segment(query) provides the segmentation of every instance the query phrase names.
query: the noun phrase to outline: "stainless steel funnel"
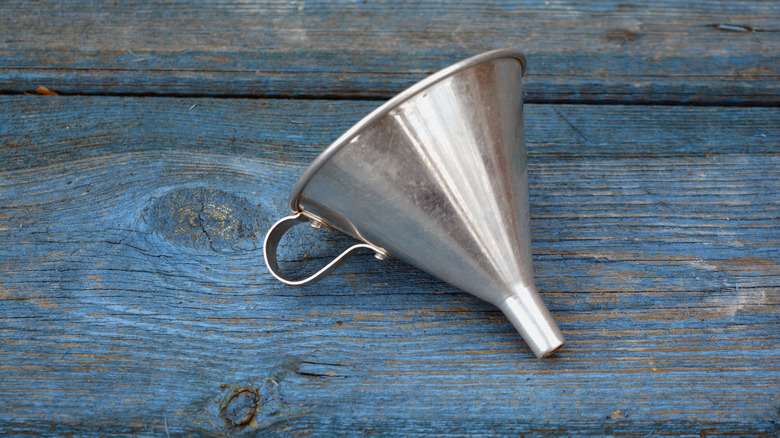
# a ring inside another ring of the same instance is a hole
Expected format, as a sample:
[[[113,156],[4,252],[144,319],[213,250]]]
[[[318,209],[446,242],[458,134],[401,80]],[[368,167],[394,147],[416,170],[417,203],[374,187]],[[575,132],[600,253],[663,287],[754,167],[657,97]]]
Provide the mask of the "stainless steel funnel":
[[[563,345],[564,338],[534,286],[529,223],[529,208],[521,83],[526,63],[524,54],[514,50],[495,50],[464,60],[423,80],[382,105],[341,136],[312,163],[292,189],[289,204],[294,215],[282,219],[270,228],[264,243],[264,255],[269,270],[278,280],[291,285],[302,285],[316,281],[340,265],[352,252],[367,248],[376,252],[378,258],[397,257],[500,308],[538,357],[545,357]],[[275,251],[282,236],[293,225],[308,221],[340,230],[361,241],[308,279],[288,280],[279,270]]]

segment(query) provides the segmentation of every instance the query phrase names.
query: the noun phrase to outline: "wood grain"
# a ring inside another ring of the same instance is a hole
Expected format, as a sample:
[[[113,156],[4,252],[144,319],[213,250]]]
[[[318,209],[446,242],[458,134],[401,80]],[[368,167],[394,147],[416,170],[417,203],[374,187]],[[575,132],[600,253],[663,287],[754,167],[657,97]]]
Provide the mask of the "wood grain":
[[[780,112],[777,108],[551,105],[526,105],[536,283],[570,341],[553,359],[537,361],[498,310],[398,261],[379,262],[370,255],[355,258],[317,286],[293,290],[273,280],[262,265],[261,236],[271,222],[285,213],[287,191],[311,158],[379,102],[359,101],[43,96],[3,96],[0,105],[0,434],[105,436],[142,435],[166,436],[451,435],[718,435],[777,434],[780,399],[780,233]],[[336,234],[300,229],[283,242],[284,269],[303,273],[351,242]]]
[[[589,2],[585,1],[407,2],[366,2],[240,1],[148,1],[120,2],[47,0],[31,2],[0,2],[0,91],[6,93],[33,92],[40,84],[58,93],[205,96],[320,97],[386,99],[437,69],[486,50],[516,45],[528,53],[530,65],[526,88],[529,102],[679,103],[776,106],[780,99],[780,3],[772,1],[746,2],[723,1],[658,1],[646,6],[620,1]]]

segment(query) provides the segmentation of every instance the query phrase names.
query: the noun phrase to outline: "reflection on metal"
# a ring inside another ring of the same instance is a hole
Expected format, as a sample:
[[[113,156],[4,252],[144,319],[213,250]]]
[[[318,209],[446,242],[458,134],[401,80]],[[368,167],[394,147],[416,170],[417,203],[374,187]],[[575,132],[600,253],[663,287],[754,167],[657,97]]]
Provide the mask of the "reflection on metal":
[[[497,50],[467,59],[429,77],[384,104],[342,135],[312,163],[292,189],[289,205],[294,214],[275,223],[266,236],[264,251],[267,264],[273,275],[287,284],[300,285],[318,280],[341,264],[352,252],[363,248],[375,251],[379,258],[397,257],[501,308],[538,357],[545,357],[561,346],[565,340],[534,286],[530,240],[529,209],[521,84],[525,66],[525,55],[513,50]],[[313,220],[347,233],[364,243],[353,246],[312,277],[296,281],[284,278],[276,264],[276,248],[285,230],[305,220]]]

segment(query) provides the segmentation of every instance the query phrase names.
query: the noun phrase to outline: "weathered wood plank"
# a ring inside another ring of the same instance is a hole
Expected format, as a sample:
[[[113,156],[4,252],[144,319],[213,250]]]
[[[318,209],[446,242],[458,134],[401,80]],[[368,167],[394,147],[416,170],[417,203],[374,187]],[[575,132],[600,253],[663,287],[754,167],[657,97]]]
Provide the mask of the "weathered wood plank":
[[[395,2],[183,1],[155,2],[49,1],[0,3],[0,90],[9,93],[32,91],[41,84],[63,94],[127,94],[355,97],[387,98],[432,72],[471,55],[494,48],[516,46],[528,52],[530,63],[527,90],[529,102],[598,102],[651,103],[679,102],[750,105],[776,105],[780,99],[780,2],[688,1],[658,1],[647,7],[628,2],[542,1],[456,2],[418,1],[400,5]]]
[[[527,130],[537,284],[570,342],[551,360],[537,361],[498,310],[401,263],[359,256],[317,286],[293,290],[274,281],[262,266],[261,238],[271,221],[284,214],[287,192],[299,173],[321,149],[379,102],[280,100],[4,96],[0,106],[0,434],[153,435],[357,435],[368,433],[415,436],[539,434],[587,435],[776,434],[780,393],[780,233],[780,109],[762,108],[527,105]],[[293,271],[311,268],[350,242],[344,237],[303,229],[284,242],[285,257],[309,259],[284,266]]]

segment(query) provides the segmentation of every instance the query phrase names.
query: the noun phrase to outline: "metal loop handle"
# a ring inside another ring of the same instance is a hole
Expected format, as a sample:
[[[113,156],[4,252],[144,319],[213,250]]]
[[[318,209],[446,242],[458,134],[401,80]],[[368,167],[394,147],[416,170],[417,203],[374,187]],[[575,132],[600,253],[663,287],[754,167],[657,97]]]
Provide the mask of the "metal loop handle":
[[[288,230],[296,225],[310,221],[302,212],[294,215],[285,217],[276,222],[269,230],[265,238],[263,247],[264,259],[269,270],[274,277],[285,284],[292,286],[300,286],[310,284],[320,280],[344,263],[349,256],[358,251],[364,249],[369,249],[373,251],[378,255],[385,256],[383,251],[369,244],[363,243],[357,244],[350,247],[317,272],[309,277],[299,280],[292,280],[283,276],[279,269],[277,261],[277,248],[280,241],[283,236]]]

